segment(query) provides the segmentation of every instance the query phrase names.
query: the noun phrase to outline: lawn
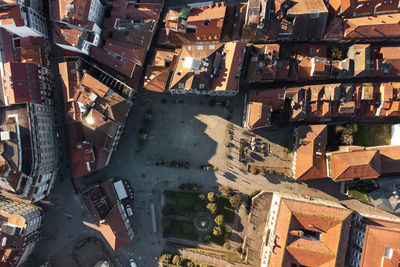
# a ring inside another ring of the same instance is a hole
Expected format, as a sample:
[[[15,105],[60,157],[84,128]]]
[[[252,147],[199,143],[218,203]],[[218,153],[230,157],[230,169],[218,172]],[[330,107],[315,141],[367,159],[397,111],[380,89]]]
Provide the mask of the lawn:
[[[225,215],[224,216],[224,218],[227,223],[233,223],[234,221],[235,216],[235,212],[231,205],[229,201],[229,198],[224,196],[220,196],[216,198],[216,201],[215,201],[218,206],[217,214]]]
[[[369,198],[368,198],[367,194],[365,194],[357,190],[348,190],[348,195],[351,197],[353,197],[360,200],[365,202],[369,202]]]
[[[164,236],[167,237],[173,237],[191,240],[196,241],[198,240],[198,233],[194,232],[192,224],[187,222],[179,221],[175,220],[171,220],[171,223],[169,227],[164,229]]]
[[[209,235],[211,236],[209,240],[207,242],[205,239],[205,242],[212,243],[222,246],[223,246],[226,241],[229,240],[232,232],[232,230],[230,227],[226,226],[222,226],[222,235],[218,236],[214,236],[213,234]]]
[[[165,191],[164,193],[170,203],[171,210],[170,211],[171,214],[179,215],[183,216],[190,217],[192,216],[194,211],[203,209],[202,208],[202,204],[201,200],[198,195],[199,194],[193,193],[180,192],[170,191]]]
[[[358,125],[358,130],[355,134],[354,132],[353,140],[353,144],[356,145],[369,147],[374,146],[386,145],[390,145],[391,141],[391,125],[368,125],[362,126]]]

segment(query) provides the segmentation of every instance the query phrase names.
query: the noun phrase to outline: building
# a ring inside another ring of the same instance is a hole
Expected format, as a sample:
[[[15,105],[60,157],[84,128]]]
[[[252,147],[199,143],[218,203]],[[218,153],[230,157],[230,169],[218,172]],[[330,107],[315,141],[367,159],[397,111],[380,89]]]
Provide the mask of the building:
[[[400,11],[400,5],[398,0],[395,0],[383,2],[378,0],[373,0],[366,2],[359,0],[329,0],[329,10],[330,14],[344,17],[349,18],[357,16],[375,15],[383,13],[386,14],[395,13]]]
[[[265,195],[269,195],[269,201],[262,208],[267,210],[267,216],[254,227],[258,227],[262,236],[262,240],[260,237],[260,248],[254,248],[259,254],[261,267],[272,266],[344,266],[345,262],[352,217],[352,211],[344,208],[339,204],[319,199],[311,199],[303,197],[299,195],[289,195],[277,193],[270,193],[264,192],[257,196],[253,203],[257,201],[257,198],[266,198]],[[250,214],[250,221],[256,220]]]
[[[180,51],[181,50],[173,51],[162,49],[154,49],[152,57],[149,64],[148,64],[144,78],[144,88],[147,90],[157,92],[164,92],[168,89],[167,85],[169,80],[172,75],[174,67],[176,64],[177,56]]]
[[[325,178],[327,177],[326,158],[325,154],[327,142],[327,125],[304,125],[296,128],[295,133],[294,162],[293,160],[294,179],[299,180],[303,180]]]
[[[397,217],[381,216],[377,216],[373,214],[363,214],[355,213],[353,217],[346,260],[346,266],[357,267],[364,267],[380,266],[387,267],[398,266],[400,259],[400,242],[400,222]]]
[[[45,18],[42,13],[42,5],[39,1],[35,0],[33,1],[24,1],[24,4],[17,1],[1,5],[0,10],[0,27],[21,37],[48,37],[47,28],[47,23]],[[25,5],[26,2],[29,5]]]
[[[97,230],[101,233],[113,250],[116,250],[129,244],[134,236],[133,230],[124,208],[120,201],[113,185],[109,180],[92,188],[81,194],[82,199],[93,219]]]
[[[296,142],[295,140],[293,170],[295,180],[304,180],[324,178],[328,177],[337,182],[370,179],[374,179],[394,175],[400,173],[400,158],[399,154],[400,150],[400,146],[377,146],[373,147],[353,146],[340,146],[338,150],[332,151],[327,151],[327,146],[328,138],[326,125],[305,125],[298,127],[295,131]]]
[[[285,0],[272,1],[270,0],[265,1],[255,0],[248,1],[243,27],[242,36],[242,40],[247,40],[268,41],[289,39],[294,40],[319,40],[323,38],[326,29],[328,18],[328,10],[324,1],[320,0],[291,1]]]
[[[271,126],[273,122],[273,116],[274,112],[278,112],[284,108],[285,99],[284,96],[284,89],[277,89],[273,90],[269,90],[257,91],[252,90],[248,92],[247,97],[247,106],[245,110],[244,118],[243,127],[250,130],[254,130],[266,127]]]
[[[280,45],[278,44],[255,44],[248,47],[248,51],[250,59],[248,63],[247,68],[245,79],[246,82],[270,82],[283,80],[284,81],[289,80],[289,75],[290,63],[288,59],[279,59]]]
[[[0,261],[3,266],[22,266],[33,250],[35,245],[39,239],[40,228],[42,221],[42,213],[40,208],[15,201],[0,196],[0,239],[1,243],[0,252]]]
[[[241,42],[230,42],[228,43],[190,45],[183,45],[176,65],[174,69],[169,87],[170,92],[176,94],[185,94],[190,93],[199,94],[232,96],[238,93],[241,73],[243,65],[246,48],[245,44]]]
[[[88,66],[84,61],[70,62],[64,62],[59,64],[61,78],[63,82],[64,98],[67,112],[66,116],[71,152],[73,177],[77,178],[106,167],[111,159],[112,154],[116,149],[123,131],[124,125],[132,105],[133,89],[122,83],[96,67]]]
[[[105,19],[103,24],[102,35],[102,42],[104,45],[100,47],[94,47],[89,55],[100,63],[116,73],[132,78],[136,90],[142,74],[144,61],[150,46],[161,13],[162,3],[155,1],[151,3],[139,3],[123,0],[113,1],[113,7],[111,11],[111,17]]]
[[[55,181],[58,165],[58,157],[53,120],[53,113],[51,107],[39,104],[29,103],[16,104],[0,108],[0,117],[1,139],[0,146],[2,153],[1,162],[1,178],[0,182],[1,194],[27,202],[36,202],[47,196],[51,190]]]
[[[49,2],[50,18],[53,23],[53,41],[59,46],[64,49],[89,55],[92,46],[98,46],[100,43],[101,28],[105,12],[105,8],[100,0],[88,0],[90,1],[74,0],[65,1],[59,0]]]
[[[14,34],[9,33],[6,29],[0,28],[0,31],[4,50],[0,51],[2,60],[3,63],[10,62],[31,63],[43,66],[48,68],[50,63],[48,56],[48,43],[45,37],[20,37]]]
[[[169,9],[164,20],[165,28],[161,29],[160,37],[157,42],[161,45],[179,46],[183,44],[192,44],[198,42],[219,42],[221,39],[225,18],[227,8],[224,2],[215,2],[217,3],[204,6],[197,6],[192,8],[188,7],[184,7],[178,10],[173,9]]]
[[[2,86],[3,98],[6,105],[28,102],[28,103],[51,104],[53,100],[52,76],[48,68],[32,63],[26,63],[8,62],[3,65],[3,81]]]

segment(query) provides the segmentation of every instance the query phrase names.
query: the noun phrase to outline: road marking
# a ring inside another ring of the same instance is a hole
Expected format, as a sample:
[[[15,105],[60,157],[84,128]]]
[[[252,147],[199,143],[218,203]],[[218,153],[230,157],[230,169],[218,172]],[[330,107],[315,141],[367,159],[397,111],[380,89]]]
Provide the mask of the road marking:
[[[155,214],[155,210],[154,203],[152,203],[150,204],[151,208],[152,223],[153,227],[153,232],[156,233],[156,223]]]

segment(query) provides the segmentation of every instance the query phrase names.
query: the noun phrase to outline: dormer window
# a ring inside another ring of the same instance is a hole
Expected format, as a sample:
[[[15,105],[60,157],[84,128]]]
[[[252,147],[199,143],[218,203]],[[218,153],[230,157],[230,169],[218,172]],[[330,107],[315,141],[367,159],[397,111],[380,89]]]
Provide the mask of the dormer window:
[[[206,20],[205,18],[203,22],[204,24],[204,25],[208,26],[210,23],[211,22],[210,19],[206,18]]]

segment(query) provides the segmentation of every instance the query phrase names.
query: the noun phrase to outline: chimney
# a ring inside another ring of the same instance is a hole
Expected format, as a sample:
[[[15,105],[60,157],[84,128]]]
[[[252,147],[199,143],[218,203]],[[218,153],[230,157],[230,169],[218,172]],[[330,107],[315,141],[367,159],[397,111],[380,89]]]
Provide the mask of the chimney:
[[[300,237],[304,235],[304,232],[300,230],[292,230],[288,233],[294,236],[296,236]]]
[[[382,3],[378,3],[374,8],[373,16],[376,16],[376,14],[378,7],[379,7],[383,4]]]
[[[364,6],[363,2],[362,4],[361,4],[356,7],[354,12],[353,13],[353,17],[357,16],[356,15],[356,11],[360,8]]]

